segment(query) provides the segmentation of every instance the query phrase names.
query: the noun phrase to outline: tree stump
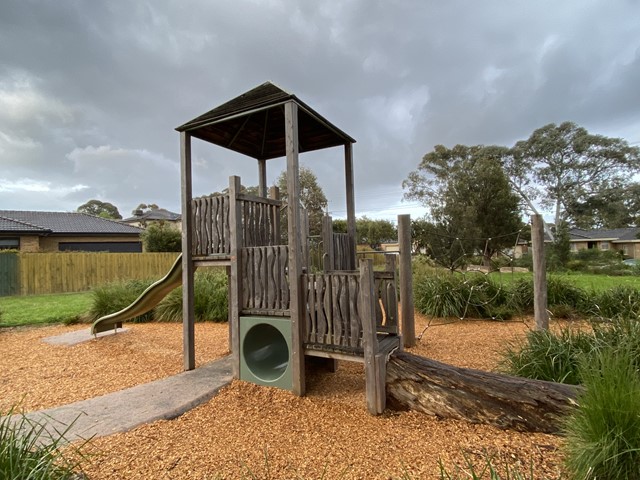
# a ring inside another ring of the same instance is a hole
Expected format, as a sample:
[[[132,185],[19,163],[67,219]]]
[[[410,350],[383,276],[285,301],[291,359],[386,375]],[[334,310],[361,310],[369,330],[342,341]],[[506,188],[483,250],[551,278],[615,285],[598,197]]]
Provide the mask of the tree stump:
[[[404,352],[397,352],[391,356],[387,366],[386,387],[389,407],[401,410],[411,409],[442,418],[451,418],[492,425],[505,429],[534,432],[557,433],[561,430],[562,419],[577,405],[576,400],[580,387],[550,382],[522,378],[453,366]]]

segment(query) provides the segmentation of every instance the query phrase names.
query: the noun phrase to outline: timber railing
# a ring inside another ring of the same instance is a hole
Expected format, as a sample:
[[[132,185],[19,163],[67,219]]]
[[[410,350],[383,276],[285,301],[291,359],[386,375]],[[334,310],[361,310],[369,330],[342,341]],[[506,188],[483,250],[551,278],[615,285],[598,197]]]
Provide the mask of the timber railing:
[[[333,222],[331,216],[325,215],[322,221],[323,264],[324,271],[345,270],[356,270],[355,250],[355,240],[348,233],[339,233],[333,232]]]
[[[229,211],[232,207],[229,195],[211,195],[196,198],[191,201],[191,210],[193,230],[192,253],[194,257],[221,256],[229,256],[231,251],[230,216]],[[240,216],[240,244],[244,247],[250,247],[276,245],[280,244],[280,209],[282,201],[248,195],[238,194],[236,200],[239,204],[238,209]]]
[[[304,301],[306,308],[306,344],[313,344],[313,348],[320,349],[324,347],[357,353],[363,350],[367,327],[375,322],[374,334],[399,335],[398,311],[395,266],[395,262],[391,260],[387,265],[394,269],[382,272],[372,272],[373,283],[363,289],[363,275],[369,275],[369,271],[336,271],[304,275],[302,280]],[[371,268],[370,262],[366,262],[367,268]]]
[[[275,246],[247,247],[240,249],[240,268],[242,283],[242,289],[241,310],[243,314],[266,315],[285,315],[289,314],[290,298],[288,271],[288,245]]]
[[[351,237],[345,233],[333,233],[333,270],[345,270],[354,268],[356,265],[352,265],[353,259],[353,253],[355,250]]]
[[[193,199],[191,202],[191,210],[193,230],[192,243],[192,252],[194,256],[229,255],[231,249],[230,238],[229,212],[230,206],[229,195],[211,195]]]

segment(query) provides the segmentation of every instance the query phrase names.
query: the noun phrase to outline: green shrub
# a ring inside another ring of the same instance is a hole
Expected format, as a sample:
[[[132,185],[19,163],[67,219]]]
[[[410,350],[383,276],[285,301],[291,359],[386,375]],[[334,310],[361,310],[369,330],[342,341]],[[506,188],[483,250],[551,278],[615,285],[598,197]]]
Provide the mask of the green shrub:
[[[114,282],[106,284],[96,288],[92,291],[93,303],[89,315],[90,320],[93,321],[101,317],[118,311],[128,306],[139,297],[140,294],[153,283],[151,280],[127,280],[129,281]],[[150,321],[153,317],[154,313],[153,310],[131,320],[135,322]]]
[[[585,291],[569,282],[568,280],[555,276],[549,276],[547,279],[547,297],[548,305],[564,305],[579,309],[583,305],[585,298]]]
[[[425,276],[415,284],[415,306],[422,314],[438,317],[455,317],[462,318],[465,313],[469,296],[468,289],[463,288],[463,277],[459,275],[445,275],[441,276]]]
[[[414,301],[417,309],[423,314],[438,317],[442,317],[507,319],[511,317],[519,311],[510,303],[511,293],[493,278],[481,273],[470,272],[464,275],[456,274],[449,274],[437,276],[424,276],[416,284],[414,295]]]
[[[413,277],[414,285],[422,281],[425,277],[429,277],[433,276],[437,274],[437,269],[434,263],[428,256],[424,255],[417,255],[412,258],[412,273]]]
[[[634,363],[639,370],[640,368],[640,317],[631,317],[619,316],[605,322],[592,322],[592,327],[597,345],[603,348],[628,348],[631,352]]]
[[[582,289],[572,284],[567,280],[556,276],[548,276],[547,281],[547,304],[551,306],[562,306],[557,310],[565,312],[569,310],[577,313],[583,311],[587,296],[586,292]],[[534,287],[532,278],[519,278],[513,285],[511,289],[511,299],[507,301],[515,309],[525,312],[532,312],[534,304]]]
[[[572,477],[578,479],[619,479],[640,480],[640,377],[633,361],[633,352],[628,348],[618,348],[608,347],[595,350],[595,354],[583,358],[581,365],[581,374],[585,389],[578,399],[579,406],[570,416],[565,425],[566,437],[565,452],[566,466]]]
[[[510,305],[507,305],[510,294],[502,285],[487,275],[474,273],[466,274],[462,287],[467,298],[468,307],[465,316],[477,318],[494,318],[498,315],[504,318],[508,311],[512,317],[514,310]]]
[[[196,271],[194,289],[194,312],[196,321],[214,321],[223,322],[228,320],[228,301],[227,278],[225,272],[212,270]],[[156,308],[155,319],[159,321],[182,321],[182,287],[172,291]]]
[[[547,308],[551,316],[556,319],[572,319],[576,317],[577,313],[577,309],[569,305],[561,304],[557,305],[553,305]]]
[[[151,223],[141,235],[141,239],[143,243],[146,252],[180,252],[182,249],[182,241],[181,232],[165,222],[161,221]]]
[[[17,414],[15,408],[11,408],[6,412],[0,411],[0,479],[63,480],[78,478],[76,471],[81,469],[81,463],[86,458],[82,451],[87,442],[70,447],[66,447],[64,455],[61,448],[66,442],[65,436],[71,426],[61,432],[54,432],[43,423],[37,422],[28,418],[22,414]],[[12,414],[17,420],[9,421]]]
[[[614,276],[630,276],[634,274],[633,268],[629,266],[623,264],[617,263],[617,264],[602,266],[604,267],[590,269],[590,272],[603,275]]]
[[[511,306],[507,305],[499,305],[495,306],[491,305],[487,305],[484,310],[484,314],[482,318],[491,318],[489,319],[504,321],[512,319],[515,316],[520,313]]]
[[[531,272],[533,269],[533,259],[532,254],[528,253],[524,253],[520,258],[516,259],[513,260],[512,265],[515,267],[521,267],[528,268]]]
[[[627,317],[638,317],[640,314],[640,290],[629,286],[620,285],[598,293],[593,293],[589,306],[586,310],[591,316],[608,319],[620,316]]]
[[[581,356],[590,352],[594,347],[595,339],[592,334],[578,330],[562,329],[558,335],[548,330],[527,332],[524,345],[514,343],[508,344],[502,353],[501,370],[513,375],[534,379],[573,384],[579,384],[581,380],[578,367]]]
[[[533,280],[530,278],[518,278],[513,284],[511,288],[511,295],[510,304],[517,309],[524,312],[533,310],[534,300]]]

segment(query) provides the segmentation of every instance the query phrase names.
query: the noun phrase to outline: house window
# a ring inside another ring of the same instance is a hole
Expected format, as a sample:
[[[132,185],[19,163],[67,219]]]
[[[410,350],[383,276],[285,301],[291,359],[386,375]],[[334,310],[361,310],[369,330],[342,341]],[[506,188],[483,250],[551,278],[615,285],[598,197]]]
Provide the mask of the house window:
[[[570,251],[573,252],[577,252],[578,248],[577,250],[577,244],[573,243],[570,243]]]
[[[627,244],[623,244],[621,249],[624,256],[629,256],[629,246]]]
[[[603,250],[609,250],[609,242],[607,241],[602,241],[600,244],[600,249]]]
[[[0,238],[0,250],[15,249],[19,249],[20,245],[19,238]]]

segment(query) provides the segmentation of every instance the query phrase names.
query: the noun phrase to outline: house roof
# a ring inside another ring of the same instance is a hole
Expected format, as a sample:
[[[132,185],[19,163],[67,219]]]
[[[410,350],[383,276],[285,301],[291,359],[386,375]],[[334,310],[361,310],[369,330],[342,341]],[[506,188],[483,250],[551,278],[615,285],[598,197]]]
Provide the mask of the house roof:
[[[13,219],[0,216],[0,232],[8,231],[18,233],[33,233],[37,234],[50,232],[50,230],[34,225],[24,222]]]
[[[143,221],[179,221],[181,218],[181,214],[169,211],[165,209],[159,208],[157,209],[151,209],[144,212],[140,211],[140,214],[134,214],[134,216],[121,220],[121,222],[128,223],[138,222]]]
[[[137,235],[141,233],[142,229],[111,220],[82,213],[70,212],[17,211],[9,210],[0,210],[0,233],[32,233],[37,235],[52,234],[82,234]]]
[[[186,132],[197,138],[235,151],[254,158],[264,160],[286,156],[284,104],[293,100],[299,107],[298,120],[299,152],[317,150],[356,142],[355,140],[323,117],[295,96],[270,82],[266,82],[176,128],[177,131]]]
[[[569,233],[570,235],[570,239],[574,241],[589,240],[609,240],[621,242],[622,241],[635,241],[639,240],[637,235],[640,233],[640,228],[636,227],[631,227],[629,228],[607,229],[587,230],[575,228],[571,229]]]

